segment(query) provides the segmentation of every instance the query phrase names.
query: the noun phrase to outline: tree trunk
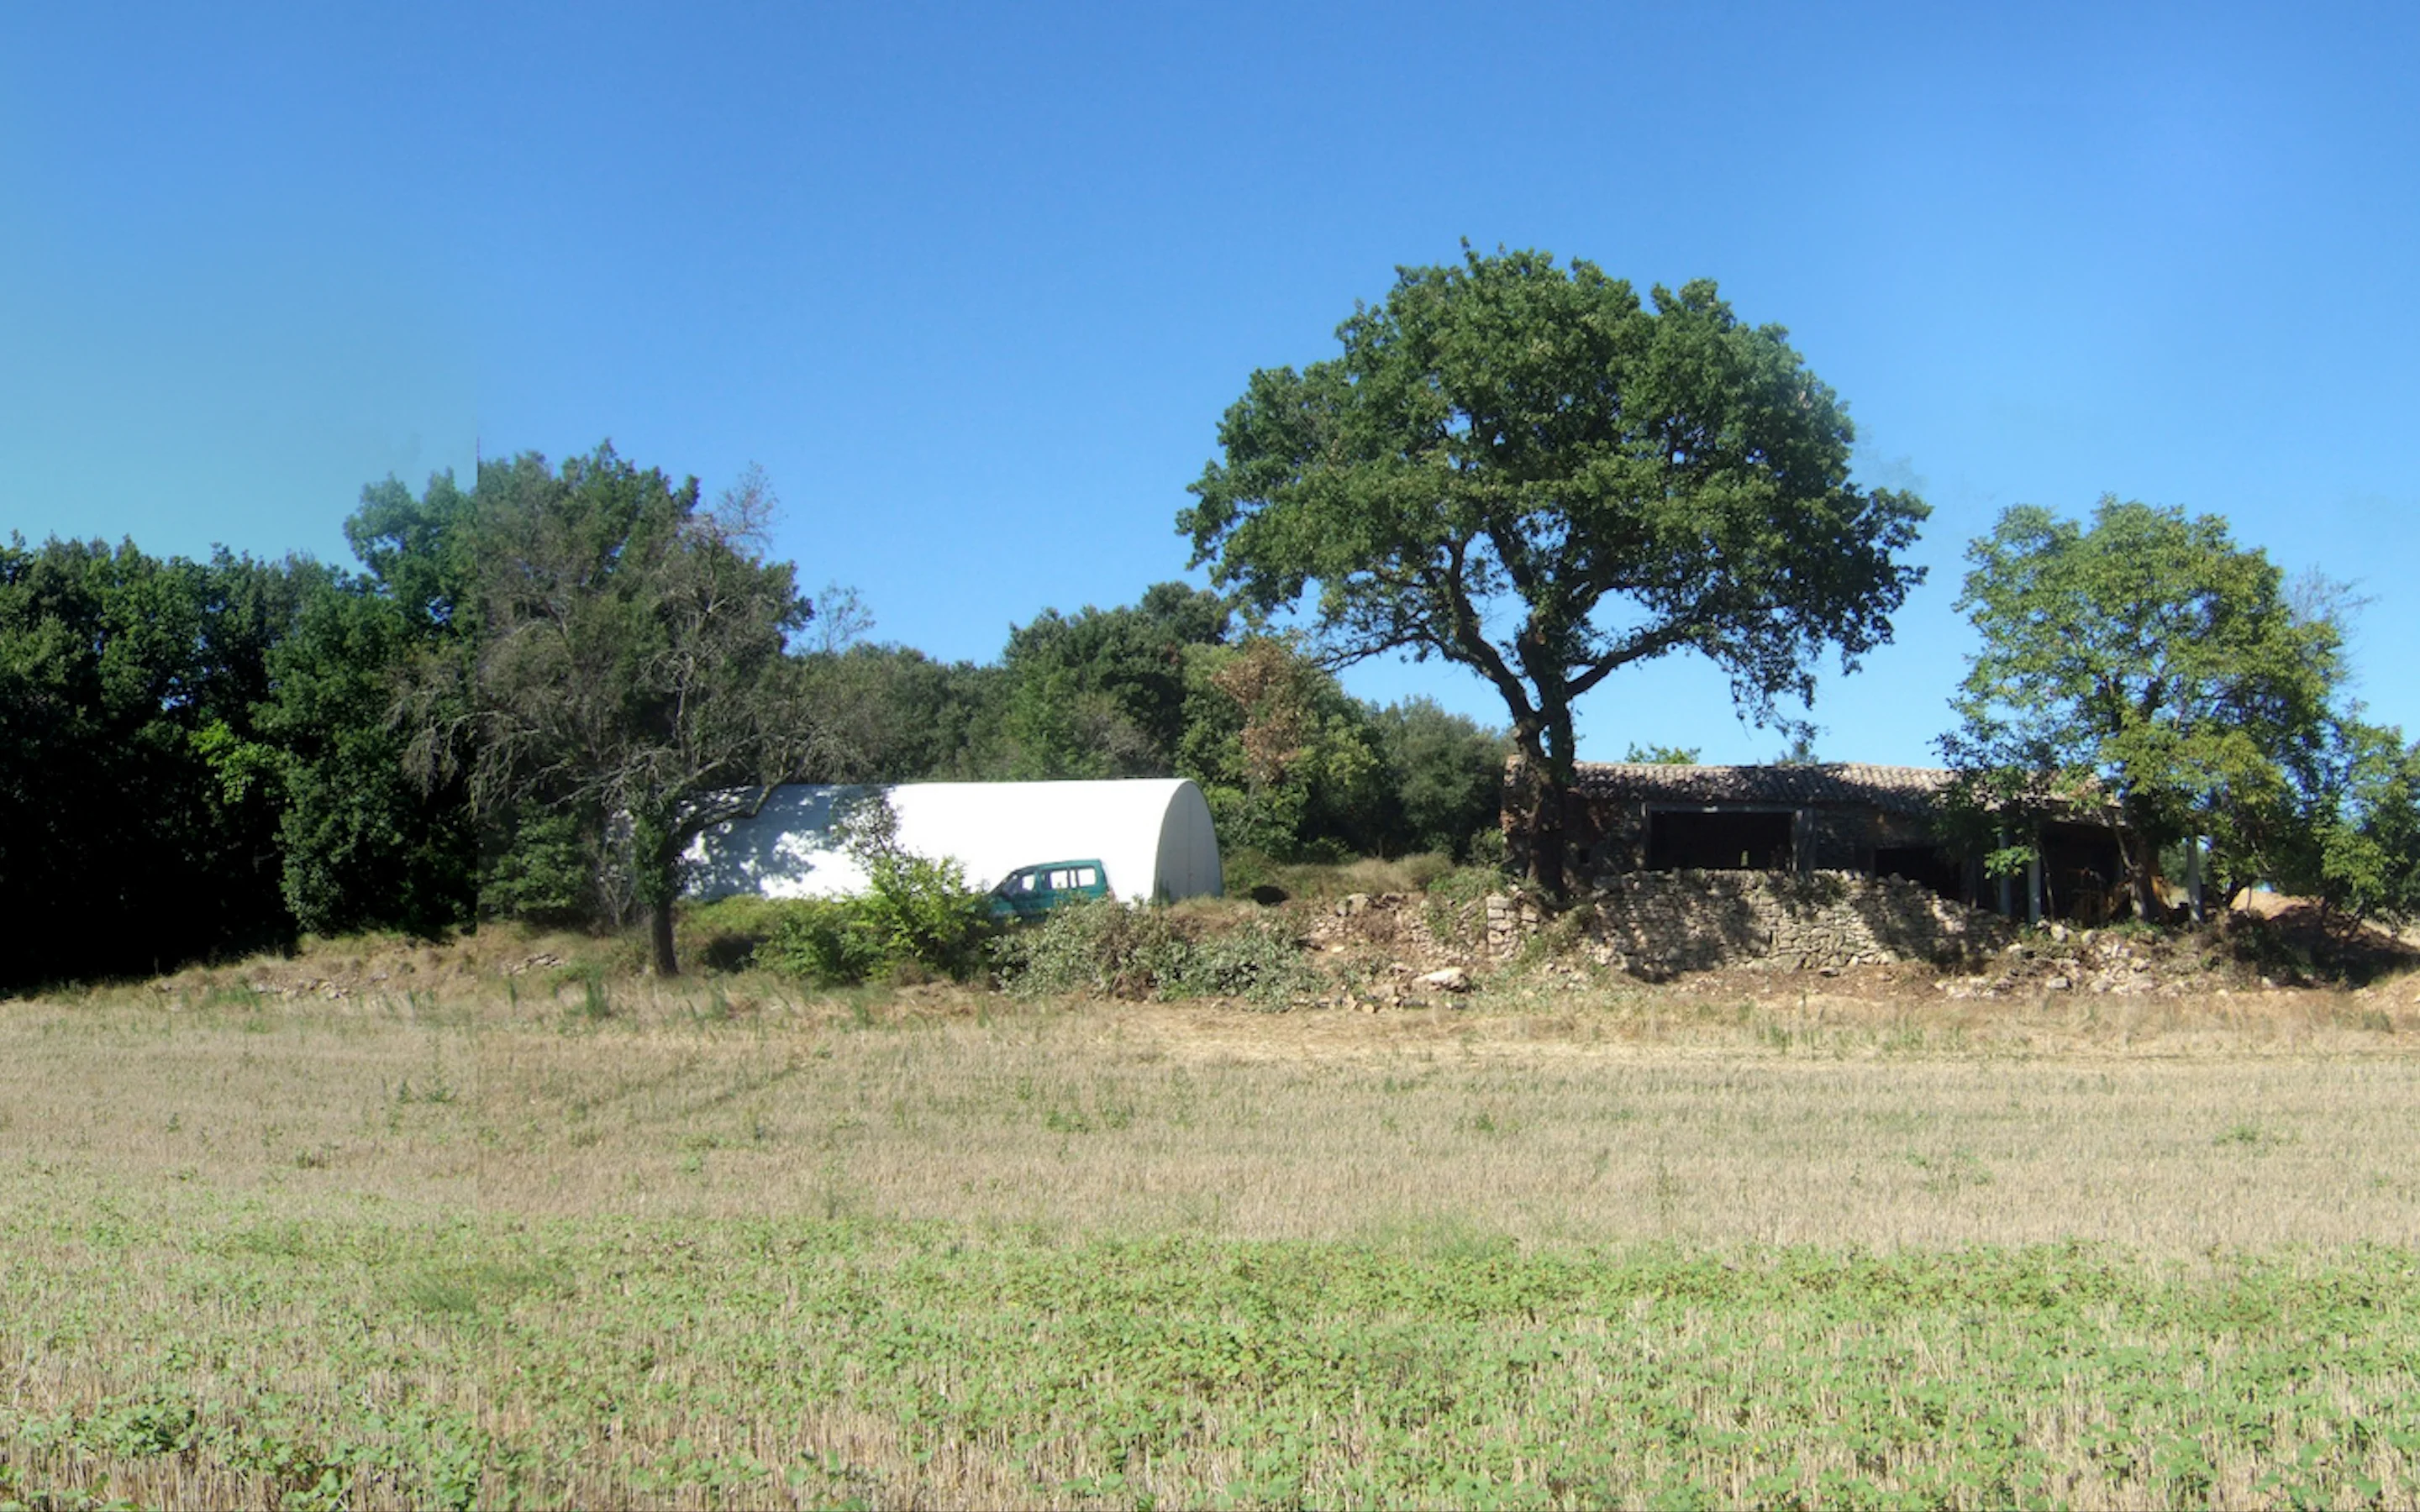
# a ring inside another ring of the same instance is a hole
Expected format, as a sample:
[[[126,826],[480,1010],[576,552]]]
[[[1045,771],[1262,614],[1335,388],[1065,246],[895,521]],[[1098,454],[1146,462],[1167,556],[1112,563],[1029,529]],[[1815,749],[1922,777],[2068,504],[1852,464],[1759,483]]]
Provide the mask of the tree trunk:
[[[1574,766],[1568,714],[1549,713],[1537,726],[1514,729],[1514,739],[1521,757],[1522,792],[1514,810],[1526,841],[1526,873],[1528,881],[1551,898],[1566,897],[1569,886],[1568,796],[1571,791]]]
[[[1528,816],[1529,838],[1528,876],[1530,882],[1551,897],[1561,898],[1567,887],[1566,856],[1567,837],[1564,820],[1564,793],[1548,770],[1532,783],[1533,802]]]
[[[633,848],[634,889],[645,912],[654,973],[661,979],[679,975],[674,938],[675,907],[677,898],[677,866],[682,839],[668,832],[668,826],[643,822],[636,826]]]
[[[2154,877],[2156,849],[2142,828],[2129,825],[2118,836],[2120,856],[2125,867],[2133,914],[2137,920],[2148,922],[2158,918],[2162,911],[2157,896]]]
[[[660,978],[673,978],[679,974],[675,948],[673,902],[669,897],[649,903],[647,912],[654,973]]]

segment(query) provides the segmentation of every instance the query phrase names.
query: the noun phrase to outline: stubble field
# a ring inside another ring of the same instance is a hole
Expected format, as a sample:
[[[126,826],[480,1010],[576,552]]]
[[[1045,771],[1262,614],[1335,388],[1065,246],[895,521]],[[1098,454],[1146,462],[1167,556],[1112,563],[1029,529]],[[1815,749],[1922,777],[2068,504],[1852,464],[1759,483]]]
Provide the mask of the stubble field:
[[[1907,981],[1739,977],[1667,989],[1546,977],[1423,1010],[1262,1013],[1212,1004],[1039,1003],[937,989],[804,1001],[748,980],[674,987],[535,973],[519,982],[278,998],[225,983],[0,1005],[0,1502],[240,1504],[1720,1504],[2420,1505],[2420,1011],[2407,987],[2190,999],[1930,1003]]]

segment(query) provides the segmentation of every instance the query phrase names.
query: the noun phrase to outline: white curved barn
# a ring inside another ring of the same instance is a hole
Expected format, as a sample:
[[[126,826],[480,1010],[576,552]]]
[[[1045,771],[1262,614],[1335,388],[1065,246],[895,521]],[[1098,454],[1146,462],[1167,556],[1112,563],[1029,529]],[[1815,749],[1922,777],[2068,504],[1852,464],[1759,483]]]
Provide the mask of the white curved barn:
[[[798,784],[778,789],[756,817],[715,826],[699,836],[687,854],[686,893],[703,901],[749,892],[777,898],[851,895],[865,887],[865,872],[831,833],[835,811],[864,794],[882,793],[897,817],[897,841],[915,855],[960,861],[970,885],[985,889],[1021,867],[1060,860],[1098,859],[1114,896],[1127,901],[1219,895],[1223,888],[1221,866],[1209,810],[1200,789],[1187,779],[1079,781],[909,783],[879,788]]]

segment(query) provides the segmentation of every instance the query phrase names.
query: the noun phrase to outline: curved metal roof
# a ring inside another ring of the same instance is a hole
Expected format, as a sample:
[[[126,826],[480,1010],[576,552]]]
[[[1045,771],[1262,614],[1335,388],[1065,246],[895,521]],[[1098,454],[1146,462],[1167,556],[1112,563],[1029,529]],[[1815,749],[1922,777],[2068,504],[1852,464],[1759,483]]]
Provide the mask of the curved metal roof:
[[[1097,859],[1115,896],[1127,900],[1217,895],[1222,890],[1221,866],[1209,810],[1197,785],[1186,779],[1087,781],[917,783],[873,787],[796,784],[776,790],[757,816],[712,827],[700,836],[687,854],[688,894],[704,900],[752,892],[769,897],[847,896],[865,889],[864,869],[832,831],[852,800],[878,793],[887,797],[897,819],[896,840],[906,850],[933,859],[957,859],[973,887],[986,888],[1020,867],[1063,860]]]

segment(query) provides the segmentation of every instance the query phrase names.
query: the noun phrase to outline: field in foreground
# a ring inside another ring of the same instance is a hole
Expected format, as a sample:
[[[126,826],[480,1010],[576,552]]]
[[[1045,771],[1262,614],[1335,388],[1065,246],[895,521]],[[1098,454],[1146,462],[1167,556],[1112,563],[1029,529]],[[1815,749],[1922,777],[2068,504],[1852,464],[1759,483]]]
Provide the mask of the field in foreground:
[[[1753,986],[1505,992],[1466,1011],[1261,1015],[1210,1006],[1014,1006],[945,993],[810,1002],[566,983],[278,1003],[236,990],[0,1006],[0,1503],[833,1504],[2420,1504],[2420,1176],[2411,1160],[2420,1078],[2408,1004],[2297,993],[2232,1003],[1936,1006]]]

